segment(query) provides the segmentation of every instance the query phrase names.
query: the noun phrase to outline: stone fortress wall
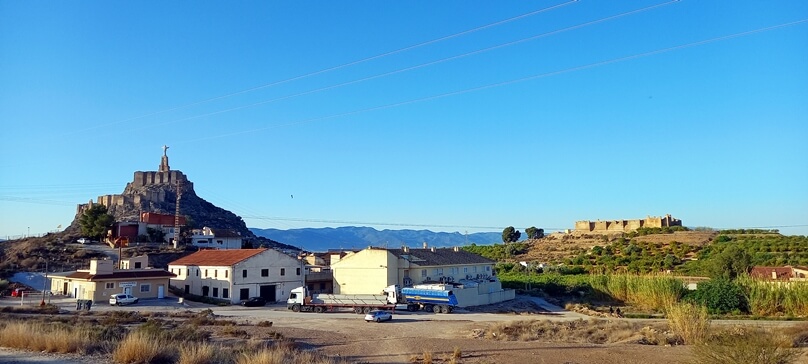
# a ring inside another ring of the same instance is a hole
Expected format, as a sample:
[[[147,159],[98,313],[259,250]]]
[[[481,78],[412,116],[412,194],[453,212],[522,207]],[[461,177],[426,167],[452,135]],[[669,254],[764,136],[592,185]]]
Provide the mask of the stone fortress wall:
[[[96,203],[106,206],[110,208],[114,206],[144,206],[151,202],[158,203],[167,202],[166,190],[175,190],[178,184],[185,190],[192,190],[193,186],[185,174],[180,171],[174,170],[170,170],[166,153],[168,147],[164,147],[164,151],[158,171],[135,171],[132,182],[128,183],[123,194],[115,194],[98,196]],[[93,206],[93,201],[91,200],[86,204],[79,204],[77,207],[77,215],[81,215],[85,211]],[[171,196],[171,201],[168,202],[174,203],[173,196]],[[163,188],[149,188],[154,186]]]
[[[677,226],[682,226],[682,220],[673,218],[670,214],[660,217],[653,217],[649,216],[644,219],[622,220],[592,221],[588,220],[578,221],[575,222],[575,232],[630,232],[642,227],[651,228],[657,228]]]

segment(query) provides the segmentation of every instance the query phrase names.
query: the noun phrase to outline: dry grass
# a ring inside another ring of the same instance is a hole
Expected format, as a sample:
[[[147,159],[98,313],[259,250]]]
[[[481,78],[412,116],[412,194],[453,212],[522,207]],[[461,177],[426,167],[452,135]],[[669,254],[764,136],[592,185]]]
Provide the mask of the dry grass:
[[[250,351],[243,353],[235,359],[235,364],[336,364],[336,360],[308,351],[299,351],[292,348],[281,346],[274,346],[254,351]]]
[[[33,323],[11,322],[4,325],[0,331],[0,346],[37,351],[64,353],[86,353],[92,345],[89,331],[82,329],[73,329],[64,325],[48,325],[41,323]]]
[[[214,364],[223,362],[223,358],[216,353],[220,352],[213,346],[209,344],[192,344],[188,345],[182,345],[179,349],[179,358],[176,364]]]
[[[800,349],[793,348],[791,339],[784,335],[765,330],[761,330],[741,328],[734,328],[715,333],[702,343],[694,346],[692,350],[697,362],[701,364],[745,364],[749,363],[762,364],[784,364],[795,363],[801,354]]]
[[[664,325],[650,326],[645,326],[639,323],[619,320],[618,321],[592,319],[561,322],[554,322],[547,320],[539,320],[508,322],[498,323],[491,325],[484,335],[488,338],[497,340],[520,341],[531,341],[602,344],[622,342],[632,342],[644,344],[661,345],[676,343],[675,337],[667,331]]]
[[[145,364],[170,361],[171,356],[168,351],[168,347],[165,342],[161,342],[145,332],[136,331],[131,333],[119,343],[118,347],[112,352],[112,358],[115,363],[135,364]]]
[[[706,339],[709,332],[710,322],[706,307],[701,306],[688,303],[671,304],[666,310],[666,315],[669,326],[682,340],[686,344],[700,344]]]

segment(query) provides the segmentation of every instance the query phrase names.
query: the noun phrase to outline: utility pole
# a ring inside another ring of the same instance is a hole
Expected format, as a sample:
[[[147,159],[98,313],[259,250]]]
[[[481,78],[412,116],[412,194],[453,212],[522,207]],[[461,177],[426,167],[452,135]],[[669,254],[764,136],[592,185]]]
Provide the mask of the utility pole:
[[[40,304],[40,306],[45,306],[45,302],[44,298],[45,298],[48,280],[47,278],[48,274],[48,260],[46,256],[45,259],[45,272],[43,285],[42,298]]]
[[[176,182],[177,193],[175,207],[175,215],[174,238],[174,247],[177,248],[179,242],[178,237],[179,239],[180,219],[180,200],[182,191],[179,179]]]

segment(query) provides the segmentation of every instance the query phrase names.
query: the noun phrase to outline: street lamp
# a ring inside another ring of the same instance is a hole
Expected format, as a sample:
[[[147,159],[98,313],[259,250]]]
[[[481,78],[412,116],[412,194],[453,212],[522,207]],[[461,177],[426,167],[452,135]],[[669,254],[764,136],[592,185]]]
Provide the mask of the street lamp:
[[[48,283],[48,259],[44,257],[45,261],[45,272],[43,286],[42,297],[41,299],[40,306],[45,306],[45,300],[44,300]],[[50,303],[50,298],[49,301]]]

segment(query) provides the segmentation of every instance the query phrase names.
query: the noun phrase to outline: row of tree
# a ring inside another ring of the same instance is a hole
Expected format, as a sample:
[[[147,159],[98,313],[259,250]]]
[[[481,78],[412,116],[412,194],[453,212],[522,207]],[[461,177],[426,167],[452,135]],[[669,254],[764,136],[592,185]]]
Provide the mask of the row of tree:
[[[517,230],[512,226],[504,228],[502,235],[502,241],[505,243],[511,243],[519,241],[521,237],[521,231]],[[544,229],[536,228],[535,226],[531,226],[531,227],[524,229],[528,239],[539,239],[544,237]]]

